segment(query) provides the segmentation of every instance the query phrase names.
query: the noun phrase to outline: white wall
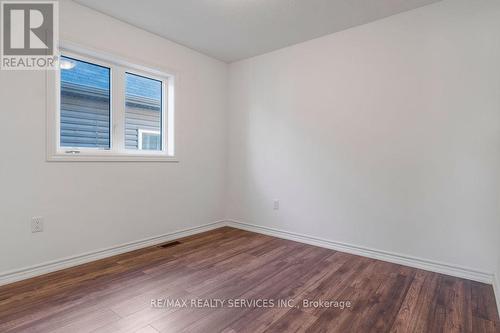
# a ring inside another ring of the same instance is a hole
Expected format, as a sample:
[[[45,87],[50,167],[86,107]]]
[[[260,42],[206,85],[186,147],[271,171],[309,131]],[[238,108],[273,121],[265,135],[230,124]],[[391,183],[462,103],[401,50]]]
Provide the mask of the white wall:
[[[45,88],[45,73],[31,71],[0,71],[0,139],[1,144],[0,176],[0,273],[36,264],[208,223],[222,219],[224,214],[223,199],[225,187],[227,127],[227,65],[203,55],[68,1],[60,1],[61,39],[130,59],[153,67],[171,69],[178,73],[176,121],[178,137],[177,146],[180,163],[46,163]],[[30,218],[40,215],[45,217],[45,232],[37,234],[30,233]]]
[[[496,225],[499,221],[500,113],[500,0],[449,0],[233,64],[230,68],[230,133],[228,201],[228,218],[259,225],[475,269],[491,273],[496,269]],[[280,211],[272,211],[272,199],[281,200]]]

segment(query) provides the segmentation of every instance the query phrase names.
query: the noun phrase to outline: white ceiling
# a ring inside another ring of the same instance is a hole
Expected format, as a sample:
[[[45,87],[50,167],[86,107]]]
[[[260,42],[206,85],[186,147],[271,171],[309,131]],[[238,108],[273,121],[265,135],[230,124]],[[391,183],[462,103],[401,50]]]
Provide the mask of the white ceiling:
[[[141,0],[74,0],[79,3],[186,46],[226,62],[231,62],[257,55],[386,17],[398,13],[436,2],[441,0]]]

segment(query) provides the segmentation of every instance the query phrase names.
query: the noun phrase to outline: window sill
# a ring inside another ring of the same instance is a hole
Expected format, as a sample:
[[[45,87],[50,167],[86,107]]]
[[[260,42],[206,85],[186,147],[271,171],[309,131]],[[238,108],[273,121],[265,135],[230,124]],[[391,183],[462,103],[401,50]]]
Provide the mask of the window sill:
[[[172,162],[176,163],[180,161],[174,156],[172,156],[153,154],[91,154],[87,153],[83,154],[69,154],[59,153],[57,154],[52,154],[47,157],[47,162]]]

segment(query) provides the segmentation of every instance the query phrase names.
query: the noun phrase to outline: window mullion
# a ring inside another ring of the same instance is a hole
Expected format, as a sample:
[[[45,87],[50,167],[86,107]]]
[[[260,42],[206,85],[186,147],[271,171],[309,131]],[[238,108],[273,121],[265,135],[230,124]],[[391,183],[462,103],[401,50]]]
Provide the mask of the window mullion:
[[[115,153],[121,153],[125,151],[125,70],[121,67],[115,65],[112,69],[112,126],[113,138],[111,151]]]

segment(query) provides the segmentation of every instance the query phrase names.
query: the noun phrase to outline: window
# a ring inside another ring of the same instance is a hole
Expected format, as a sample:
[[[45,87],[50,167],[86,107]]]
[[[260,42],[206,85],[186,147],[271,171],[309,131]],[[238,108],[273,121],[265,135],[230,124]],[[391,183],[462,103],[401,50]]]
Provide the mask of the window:
[[[50,116],[49,133],[51,137],[48,160],[97,161],[170,161],[174,160],[173,109],[173,76],[118,60],[114,57],[100,56],[80,49],[76,50],[61,49],[60,69],[51,73],[52,81],[48,84],[55,89],[53,103],[49,103]]]
[[[157,151],[161,150],[162,94],[162,82],[157,80],[152,79],[129,73],[126,73],[126,99],[125,122],[125,145],[127,149],[144,150],[150,150]]]
[[[61,69],[60,124],[60,147],[66,147],[110,149],[110,125],[111,121],[110,106],[110,69],[105,67],[73,59],[66,57],[62,57],[62,63],[66,65]]]
[[[160,131],[156,131],[140,129],[138,131],[138,149],[141,150],[161,150],[161,136]]]

